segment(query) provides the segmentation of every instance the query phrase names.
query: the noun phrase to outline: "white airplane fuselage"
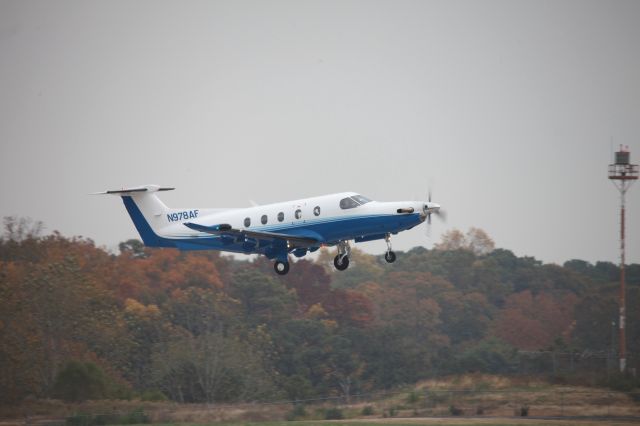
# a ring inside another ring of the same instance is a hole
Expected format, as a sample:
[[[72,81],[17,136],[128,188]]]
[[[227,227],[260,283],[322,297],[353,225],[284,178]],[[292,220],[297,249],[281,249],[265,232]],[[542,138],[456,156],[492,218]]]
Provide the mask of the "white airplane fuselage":
[[[145,245],[152,247],[173,247],[183,250],[197,250],[212,249],[246,254],[258,253],[276,261],[275,268],[279,274],[285,274],[289,270],[288,259],[289,254],[301,257],[323,246],[337,245],[336,268],[345,270],[348,265],[349,246],[348,241],[362,242],[386,238],[388,244],[387,261],[396,260],[389,243],[391,235],[412,228],[421,223],[432,213],[438,213],[440,206],[434,203],[417,201],[387,202],[372,201],[354,192],[345,192],[278,203],[233,209],[168,208],[157,196],[156,192],[173,189],[147,185],[142,187],[105,192],[121,197]]]

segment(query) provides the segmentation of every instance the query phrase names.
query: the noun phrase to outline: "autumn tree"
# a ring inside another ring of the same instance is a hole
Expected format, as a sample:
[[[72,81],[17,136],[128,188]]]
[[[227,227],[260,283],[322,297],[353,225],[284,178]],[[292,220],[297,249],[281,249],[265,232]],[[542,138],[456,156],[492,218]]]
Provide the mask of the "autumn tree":
[[[459,229],[453,229],[444,233],[441,238],[441,242],[434,245],[434,248],[438,250],[468,250],[477,255],[482,255],[487,254],[494,250],[495,246],[493,241],[486,232],[478,228],[471,227],[465,235]]]
[[[619,267],[610,262],[569,261],[563,267],[497,248],[483,230],[471,229],[466,233],[453,229],[433,251],[419,246],[399,255],[396,263],[388,266],[381,257],[353,250],[351,268],[337,273],[331,264],[335,251],[322,249],[315,262],[301,258],[288,276],[275,276],[271,260],[261,257],[246,262],[211,251],[195,252],[145,248],[139,240],[124,241],[118,254],[96,246],[91,240],[79,237],[66,238],[56,231],[44,236],[36,222],[12,218],[0,239],[0,402],[14,403],[27,396],[54,397],[58,379],[72,384],[75,376],[62,374],[70,363],[95,366],[103,374],[107,397],[126,397],[132,387],[137,392],[158,389],[175,401],[202,402],[295,399],[340,395],[391,387],[438,375],[474,371],[505,373],[513,371],[517,349],[608,350],[615,339]],[[627,307],[629,352],[638,352],[640,311],[630,302]],[[640,298],[640,265],[629,265],[628,301]],[[88,384],[93,373],[72,368]]]
[[[331,277],[321,265],[302,259],[295,263],[296,274],[288,274],[281,279],[287,287],[294,290],[299,304],[302,310],[306,310],[311,306],[322,302],[331,290]],[[271,274],[271,270],[269,270],[268,274]]]
[[[12,262],[0,261],[0,403],[12,403],[28,395],[42,395],[42,377],[37,366],[43,365],[44,361],[41,346],[40,331],[30,312],[29,294],[24,284],[28,269],[18,262]]]
[[[114,349],[114,342],[122,337],[122,329],[119,325],[116,302],[104,286],[104,275],[109,271],[105,266],[109,258],[104,252],[97,250],[91,241],[80,239],[65,239],[57,233],[43,238],[25,240],[9,247],[3,242],[5,256],[14,260],[2,262],[0,266],[0,291],[6,295],[1,302],[12,302],[12,306],[7,306],[0,330],[6,350],[5,354],[13,353],[6,365],[15,371],[8,376],[30,384],[22,389],[36,395],[47,395],[51,390],[58,371],[65,362],[71,359],[83,359],[90,360],[110,358],[115,362],[122,361],[123,353]],[[26,247],[33,248],[33,256],[25,256],[21,254]]]
[[[372,323],[373,319],[373,305],[368,297],[356,291],[335,289],[327,292],[321,305],[325,309],[329,318],[336,320],[338,324],[345,326],[361,327],[365,327]]]
[[[128,362],[124,369],[127,376],[138,388],[148,384],[147,378],[149,374],[153,345],[162,340],[164,334],[162,313],[157,305],[153,304],[145,305],[132,298],[129,298],[124,301],[123,321],[127,328],[129,340],[129,353],[127,357]]]
[[[452,285],[445,280],[424,272],[409,273],[401,272],[390,272],[384,278],[384,284],[370,282],[358,287],[358,291],[364,292],[373,303],[375,319],[369,334],[369,341],[363,348],[363,359],[367,365],[367,369],[363,374],[364,378],[382,386],[392,386],[407,380],[407,371],[416,378],[425,377],[440,349],[448,346],[449,340],[440,330],[442,309],[437,299],[440,295],[452,290]]]
[[[573,311],[578,298],[572,293],[568,293],[562,296],[553,296],[547,293],[540,293],[534,296],[530,290],[508,296],[504,309],[499,312],[494,325],[496,336],[516,347],[528,350],[539,350],[549,347],[558,337],[568,341],[570,337],[573,324]]]

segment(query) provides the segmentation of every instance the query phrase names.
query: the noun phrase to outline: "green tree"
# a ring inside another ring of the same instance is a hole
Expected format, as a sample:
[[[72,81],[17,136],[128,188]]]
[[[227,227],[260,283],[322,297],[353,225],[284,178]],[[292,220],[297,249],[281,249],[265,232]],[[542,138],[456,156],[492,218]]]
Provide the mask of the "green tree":
[[[172,324],[181,327],[195,335],[229,329],[239,323],[237,318],[240,308],[240,302],[230,297],[227,293],[220,289],[212,288],[189,287],[185,289],[176,289],[171,292],[171,297],[164,306],[164,311]]]
[[[619,312],[618,303],[618,297],[619,285],[614,284],[603,286],[599,286],[588,293],[576,304],[575,313],[575,326],[572,335],[575,344],[580,348],[596,351],[606,351],[610,350],[612,346],[617,350],[618,316]]]
[[[281,324],[273,333],[273,339],[277,355],[275,366],[282,378],[281,382],[284,388],[289,392],[289,396],[295,399],[303,397],[326,395],[331,387],[331,382],[328,347],[327,343],[331,333],[331,326],[317,320],[305,319],[292,319]],[[294,391],[290,385],[299,381],[295,376],[305,379],[304,383],[309,383],[302,389],[313,389],[313,395],[309,395],[306,391],[299,393]]]
[[[440,317],[442,321],[440,328],[441,332],[447,336],[454,345],[469,340],[475,341],[484,338],[488,333],[494,308],[489,303],[484,295],[478,292],[468,293],[462,293],[454,291],[442,294],[437,300],[442,309]]]
[[[333,280],[332,285],[334,288],[345,289],[353,289],[363,282],[370,281],[378,281],[385,272],[385,269],[383,265],[384,261],[378,256],[374,256],[366,253],[356,248],[351,249],[349,273],[342,273],[336,270],[333,266],[333,258],[331,258],[331,267]]]
[[[59,372],[56,377],[53,389],[52,395],[56,398],[62,399],[68,402],[78,402],[95,399],[101,399],[106,396],[107,384],[104,374],[101,369],[91,362],[81,362],[73,360],[67,363]]]
[[[494,337],[492,337],[481,341],[465,350],[455,357],[451,371],[456,372],[479,372],[497,374],[512,373],[516,367],[517,357],[517,349]]]
[[[337,387],[348,403],[350,402],[350,396],[354,388],[358,387],[360,378],[364,371],[365,365],[358,353],[351,339],[340,335],[335,335],[328,339],[328,349],[329,353],[328,360],[328,365],[331,369],[330,374],[332,380],[336,383]]]
[[[140,240],[134,239],[130,239],[126,241],[119,243],[119,250],[121,255],[129,255],[134,258],[144,258],[148,257],[148,253],[146,252],[144,244]]]
[[[261,399],[278,395],[269,373],[264,370],[264,364],[249,344],[234,338],[226,337],[220,333],[209,333],[194,337],[188,336],[158,346],[154,355],[153,372],[155,384],[175,400],[182,402],[228,402]]]
[[[275,280],[272,276],[263,274],[256,269],[246,269],[235,273],[231,283],[228,287],[229,295],[238,301],[240,312],[246,325],[251,328],[264,324],[275,324],[291,317],[295,310],[295,296]]]

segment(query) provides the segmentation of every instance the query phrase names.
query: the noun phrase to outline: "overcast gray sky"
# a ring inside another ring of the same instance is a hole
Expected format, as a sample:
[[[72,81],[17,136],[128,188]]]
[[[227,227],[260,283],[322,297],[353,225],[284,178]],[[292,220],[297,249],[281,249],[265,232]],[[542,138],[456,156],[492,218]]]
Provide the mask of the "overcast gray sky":
[[[561,263],[571,258],[618,261],[618,194],[606,177],[612,146],[629,145],[636,163],[640,158],[640,1],[18,1],[16,1],[0,0],[0,216],[17,215],[44,221],[47,230],[88,237],[109,248],[137,235],[119,199],[85,195],[90,192],[148,183],[177,187],[176,191],[162,195],[167,204],[177,207],[243,207],[251,200],[266,203],[349,190],[383,201],[425,198],[428,186],[449,214],[447,224],[434,222],[431,239],[426,238],[422,227],[396,236],[393,248],[405,250],[419,244],[430,248],[448,228],[481,227],[502,247],[549,262]],[[628,262],[640,262],[640,184],[628,193]],[[384,252],[384,241],[358,245],[373,253]]]

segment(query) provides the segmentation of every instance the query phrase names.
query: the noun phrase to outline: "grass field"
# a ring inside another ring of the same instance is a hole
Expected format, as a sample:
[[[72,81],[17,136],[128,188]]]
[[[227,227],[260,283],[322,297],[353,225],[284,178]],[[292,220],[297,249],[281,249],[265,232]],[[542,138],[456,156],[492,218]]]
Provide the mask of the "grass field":
[[[51,426],[55,425],[90,426],[123,423],[131,424],[144,421],[155,425],[278,426],[377,426],[384,424],[396,426],[443,425],[626,425],[640,422],[640,395],[582,386],[555,385],[533,378],[510,378],[482,375],[467,375],[421,382],[415,386],[373,395],[352,396],[348,401],[338,398],[295,405],[291,403],[181,404],[170,402],[118,401],[90,401],[74,404],[51,400],[28,400],[18,406],[0,407],[0,426],[26,425]]]
[[[618,425],[621,426],[628,426],[631,424],[638,424],[631,421],[615,420],[593,420],[575,419],[571,420],[543,419],[502,419],[498,418],[486,419],[463,419],[441,418],[429,418],[427,419],[387,419],[376,421],[367,420],[359,421],[304,421],[282,422],[240,423],[218,423],[208,424],[211,426],[379,426],[383,425],[400,426],[423,426],[437,425],[460,426],[520,426],[524,425],[535,426],[610,426]],[[200,424],[191,424],[188,426],[207,426]],[[166,424],[161,426],[173,426],[176,424]],[[183,424],[180,426],[187,426]]]

